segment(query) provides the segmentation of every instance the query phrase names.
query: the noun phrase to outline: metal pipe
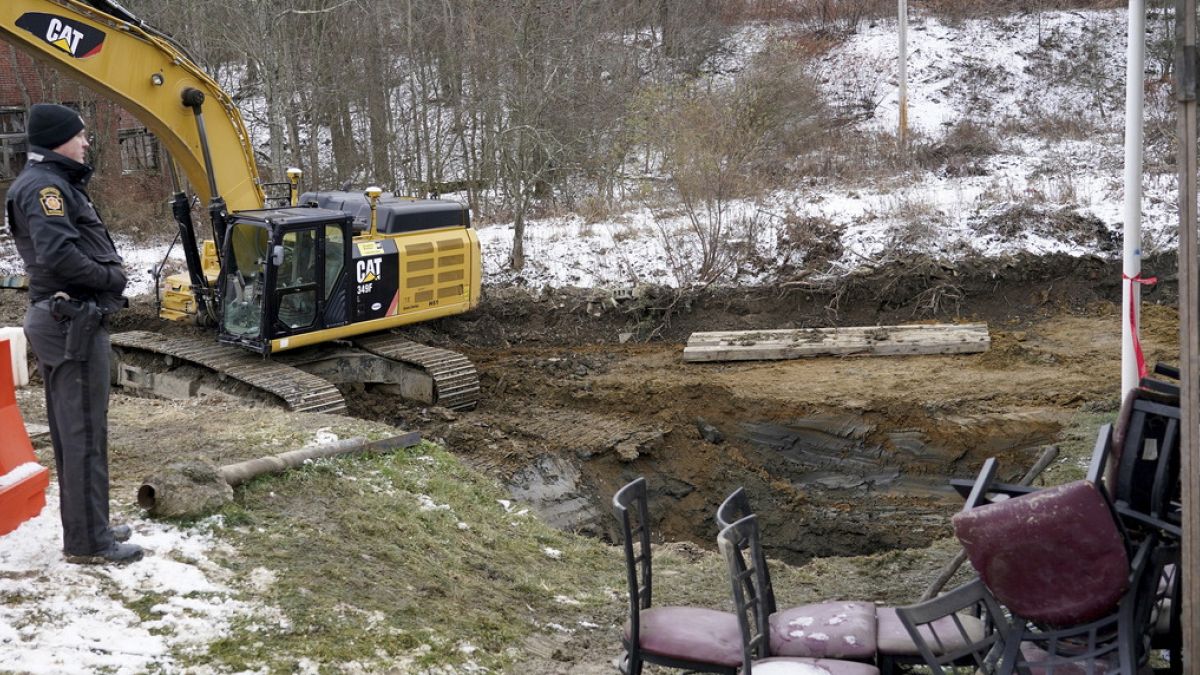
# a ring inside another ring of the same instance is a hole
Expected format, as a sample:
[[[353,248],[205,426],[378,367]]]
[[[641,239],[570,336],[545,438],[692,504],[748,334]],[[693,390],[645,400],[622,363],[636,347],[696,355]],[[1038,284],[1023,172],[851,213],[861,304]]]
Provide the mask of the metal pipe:
[[[1144,75],[1145,27],[1145,0],[1130,0],[1128,15],[1124,176],[1124,237],[1121,327],[1122,343],[1121,376],[1121,396],[1138,385],[1140,375],[1135,346],[1140,330],[1140,286],[1138,280],[1142,265],[1141,235],[1142,199]]]

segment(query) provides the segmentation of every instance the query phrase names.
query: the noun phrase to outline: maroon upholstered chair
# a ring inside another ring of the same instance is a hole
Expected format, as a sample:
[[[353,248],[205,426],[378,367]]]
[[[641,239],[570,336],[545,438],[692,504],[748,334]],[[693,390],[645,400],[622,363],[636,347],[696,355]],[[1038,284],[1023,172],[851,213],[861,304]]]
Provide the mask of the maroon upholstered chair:
[[[829,626],[841,626],[850,608],[844,607],[845,612],[821,617],[779,613],[771,616],[764,605],[762,590],[766,581],[766,561],[762,550],[756,516],[749,515],[722,529],[718,537],[718,543],[728,569],[734,606],[740,631],[742,654],[742,675],[751,675],[756,671],[760,675],[794,673],[798,675],[878,675],[879,671],[874,665],[829,657],[858,641],[853,634],[843,634],[843,639],[835,641],[825,632]],[[829,644],[822,648],[826,653],[812,656],[778,655],[771,650],[779,638],[778,633],[786,629],[802,638],[820,635],[815,641]],[[874,641],[873,620],[860,623],[865,640]]]
[[[919,649],[898,617],[894,608],[878,607],[868,602],[832,602],[812,604],[778,610],[768,567],[764,561],[760,591],[762,604],[766,608],[770,627],[770,653],[783,656],[828,657],[851,660],[874,661],[884,675],[894,672],[899,664],[922,663]],[[715,520],[721,530],[754,512],[745,488],[739,487],[728,496],[717,509]]]
[[[996,598],[1017,615],[1051,625],[1081,624],[1108,614],[1128,588],[1130,563],[1121,533],[1104,498],[1093,483],[1078,481],[961,512],[952,517],[954,530],[975,569]]]
[[[768,569],[764,557],[756,591],[766,616],[770,642],[769,651],[772,655],[874,661],[876,653],[876,632],[875,605],[869,602],[837,601],[807,604],[778,610]],[[726,498],[717,510],[716,523],[722,531],[738,520],[753,514],[745,488],[738,488]]]
[[[924,658],[917,643],[913,638],[898,614],[899,608],[889,607],[876,607],[877,636],[877,664],[884,675],[896,672],[899,666],[925,663]],[[985,637],[990,628],[978,614],[965,613],[961,615],[940,617],[932,626],[925,629],[934,652],[942,658],[949,658],[948,663],[957,661],[958,665],[970,664],[972,660],[967,653],[971,644]],[[934,640],[933,630],[937,630],[938,639]]]
[[[1006,615],[979,578],[943,594],[914,605],[895,608],[896,615],[901,620],[922,657],[934,675],[957,671],[965,666],[969,672],[989,674],[998,672],[1005,644],[1011,632]]]
[[[944,634],[933,626],[936,620],[957,616],[968,607],[982,613],[989,631],[971,647],[983,672],[1061,675],[1135,674],[1145,655],[1150,612],[1155,601],[1157,577],[1147,572],[1157,544],[1153,536],[1135,542],[1127,538],[1103,493],[1093,481],[1085,480],[1020,495],[1007,500],[985,503],[994,471],[994,460],[987,461],[964,510],[952,518],[954,530],[980,578],[941,597],[897,611],[935,674],[946,664],[929,647],[931,640],[941,640]]]
[[[623,631],[624,654],[619,669],[623,675],[640,675],[644,662],[692,671],[736,674],[742,662],[741,636],[737,618],[732,613],[703,608],[675,606],[652,607],[652,564],[646,479],[639,477],[620,489],[613,497],[613,510],[622,528],[629,595],[629,616]]]

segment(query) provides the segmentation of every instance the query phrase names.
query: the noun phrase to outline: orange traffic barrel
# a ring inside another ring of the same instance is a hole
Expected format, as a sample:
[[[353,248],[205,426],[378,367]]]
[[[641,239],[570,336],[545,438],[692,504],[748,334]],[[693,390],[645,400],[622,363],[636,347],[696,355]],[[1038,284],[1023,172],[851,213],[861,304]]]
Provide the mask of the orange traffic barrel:
[[[16,401],[12,369],[10,365],[11,344],[9,340],[0,340],[0,536],[17,528],[23,522],[38,515],[45,504],[45,491],[49,483],[49,471],[38,463]]]

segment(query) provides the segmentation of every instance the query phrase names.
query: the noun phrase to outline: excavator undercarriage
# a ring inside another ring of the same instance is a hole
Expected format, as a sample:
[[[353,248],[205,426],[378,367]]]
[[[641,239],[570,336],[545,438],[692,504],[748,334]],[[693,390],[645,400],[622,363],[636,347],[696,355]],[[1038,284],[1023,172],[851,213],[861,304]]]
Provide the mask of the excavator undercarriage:
[[[461,353],[415,343],[391,332],[368,336],[342,344],[329,344],[282,354],[268,359],[233,346],[187,337],[167,337],[147,331],[130,331],[112,335],[114,384],[130,390],[169,399],[188,399],[219,393],[228,396],[277,404],[294,411],[345,414],[348,408],[338,386],[383,385],[393,387],[400,398],[457,410],[474,409],[480,394],[478,374],[473,364]]]

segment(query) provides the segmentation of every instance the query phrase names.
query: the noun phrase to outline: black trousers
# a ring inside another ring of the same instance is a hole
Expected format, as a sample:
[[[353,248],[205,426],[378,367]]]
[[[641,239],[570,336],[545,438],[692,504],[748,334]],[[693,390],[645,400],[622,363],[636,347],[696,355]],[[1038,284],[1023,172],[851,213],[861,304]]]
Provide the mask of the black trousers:
[[[109,483],[107,453],[107,421],[110,386],[110,343],[107,328],[102,325],[94,334],[86,360],[67,361],[63,358],[69,321],[57,321],[46,307],[35,305],[29,308],[25,318],[24,331],[38,361],[45,388],[48,420],[55,457],[63,532],[63,550],[66,555],[92,555],[108,549],[114,542],[109,526]]]

